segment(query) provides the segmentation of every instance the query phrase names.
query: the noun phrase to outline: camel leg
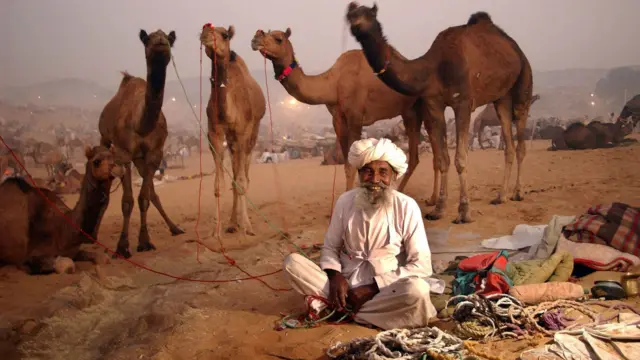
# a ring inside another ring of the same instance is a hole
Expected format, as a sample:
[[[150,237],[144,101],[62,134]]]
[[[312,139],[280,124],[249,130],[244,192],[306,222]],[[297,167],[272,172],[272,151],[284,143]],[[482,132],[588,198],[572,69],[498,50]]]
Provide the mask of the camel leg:
[[[214,161],[215,169],[214,191],[215,197],[220,197],[220,191],[221,181],[224,176],[223,163],[224,165],[224,147],[223,149],[224,135],[221,126],[216,126],[214,130],[208,132],[209,143],[210,142],[213,149],[211,149]]]
[[[233,233],[237,232],[240,227],[238,216],[238,211],[240,192],[241,194],[244,190],[243,184],[241,182],[241,173],[244,173],[244,169],[241,167],[242,163],[241,163],[240,159],[243,155],[234,147],[239,146],[239,144],[232,144],[231,147],[232,171],[233,175],[233,185],[232,187],[233,199],[230,223],[226,230],[227,233]]]
[[[427,104],[424,114],[425,121],[432,121],[433,139],[435,139],[435,145],[433,151],[441,177],[440,190],[435,209],[424,217],[429,220],[436,220],[442,217],[445,209],[448,196],[448,171],[450,162],[447,143],[446,124],[444,116],[444,108],[434,104]]]
[[[460,185],[460,197],[457,218],[452,222],[456,224],[474,222],[470,216],[469,199],[467,191],[467,177],[466,170],[468,150],[464,145],[468,142],[469,131],[471,112],[471,107],[467,102],[459,105],[455,111],[456,121],[456,150],[455,165],[458,173]]]
[[[155,185],[151,181],[150,188],[150,199],[155,208],[156,208],[164,220],[166,224],[169,228],[171,233],[174,236],[186,233],[185,231],[178,226],[169,218],[164,209],[162,205],[159,197],[155,191]],[[152,172],[155,173],[155,170]]]
[[[509,180],[515,155],[514,142],[512,132],[512,119],[513,113],[511,96],[508,95],[495,102],[496,111],[501,123],[502,133],[505,143],[505,169],[502,186],[497,198],[490,202],[494,205],[501,204],[505,202],[504,198],[506,193],[507,193]]]
[[[142,185],[138,195],[138,204],[140,212],[140,227],[138,241],[137,251],[140,252],[155,250],[155,246],[151,243],[147,225],[147,216],[152,192],[154,192],[153,187],[153,177],[159,165],[161,157],[155,161],[152,159],[135,159],[134,163],[143,179]],[[152,167],[149,161],[153,161],[154,165]]]
[[[238,157],[239,158],[238,177],[238,185],[240,189],[238,196],[238,207],[241,227],[242,227],[247,235],[255,236],[252,228],[252,225],[249,218],[246,195],[249,189],[248,168],[248,164],[249,156],[241,152]]]
[[[350,141],[350,134],[351,130],[357,130],[355,129],[349,129],[347,123],[344,113],[336,113],[333,118],[334,131],[336,131],[337,141],[339,141],[344,160],[344,169],[346,180],[346,191],[352,189],[355,181],[356,169],[352,168],[348,161],[348,155],[350,147],[353,141]],[[358,128],[361,133],[361,127],[358,127]]]
[[[483,140],[484,126],[481,124],[477,135],[478,139],[479,147],[482,149],[480,150],[485,150],[483,143],[484,139]]]
[[[419,162],[419,154],[418,149],[420,134],[421,122],[413,111],[411,114],[404,114],[402,117],[409,143],[409,156],[408,167],[399,186],[398,186],[397,190],[402,192],[416,168]]]
[[[512,201],[522,201],[524,198],[521,192],[521,178],[523,161],[526,155],[526,145],[525,132],[528,115],[528,107],[525,105],[516,104],[513,108],[513,114],[516,127],[517,141],[518,141],[516,150],[517,168],[516,184],[514,190],[513,196],[511,198]]]
[[[128,236],[130,219],[134,204],[132,185],[132,178],[131,163],[127,163],[123,165],[125,172],[121,180],[122,181],[123,193],[121,206],[123,217],[123,223],[120,238],[117,245],[116,253],[125,258],[130,258],[131,256],[129,249],[129,245]]]
[[[423,121],[430,142],[432,153],[433,158],[432,159],[434,175],[433,190],[430,199],[426,200],[425,202],[427,206],[432,206],[436,205],[439,197],[439,193],[441,184],[441,174],[438,159],[442,150],[438,145],[438,142],[434,125],[433,119],[429,118],[424,118]]]

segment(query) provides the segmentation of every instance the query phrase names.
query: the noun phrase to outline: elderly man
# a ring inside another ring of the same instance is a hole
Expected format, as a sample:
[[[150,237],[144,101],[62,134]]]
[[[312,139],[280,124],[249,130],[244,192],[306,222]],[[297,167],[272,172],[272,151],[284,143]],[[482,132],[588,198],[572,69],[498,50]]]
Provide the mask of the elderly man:
[[[383,329],[426,326],[429,318],[436,316],[436,311],[429,298],[430,287],[426,279],[432,274],[431,255],[419,206],[413,199],[395,190],[394,185],[397,178],[405,173],[407,166],[405,153],[389,140],[365,139],[352,144],[348,157],[348,162],[358,170],[360,186],[341,195],[336,203],[325,239],[319,267],[300,254],[291,254],[285,260],[284,269],[294,289],[304,295],[313,295],[326,298],[331,307],[339,311],[349,310],[356,314],[354,318],[356,322],[373,325]],[[315,312],[320,313],[327,306],[317,300],[313,300],[311,306]]]

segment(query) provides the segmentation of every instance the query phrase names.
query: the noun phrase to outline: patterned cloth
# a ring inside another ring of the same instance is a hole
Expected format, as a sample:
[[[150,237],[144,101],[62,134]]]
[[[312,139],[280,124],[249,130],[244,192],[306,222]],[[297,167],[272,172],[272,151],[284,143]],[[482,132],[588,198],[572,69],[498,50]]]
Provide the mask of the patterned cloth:
[[[632,207],[626,204],[616,202],[611,204],[600,204],[589,209],[586,214],[581,215],[574,221],[567,225],[563,229],[563,235],[569,240],[574,242],[593,243],[607,245],[620,251],[638,256],[640,255],[640,208]]]

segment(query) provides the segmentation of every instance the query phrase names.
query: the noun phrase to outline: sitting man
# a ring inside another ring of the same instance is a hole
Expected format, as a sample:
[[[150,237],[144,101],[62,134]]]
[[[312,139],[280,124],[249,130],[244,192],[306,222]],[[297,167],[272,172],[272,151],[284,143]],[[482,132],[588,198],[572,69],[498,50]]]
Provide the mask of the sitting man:
[[[329,306],[341,312],[348,310],[355,314],[355,322],[373,325],[383,329],[424,327],[437,313],[429,298],[430,286],[426,280],[432,273],[431,256],[420,209],[415,200],[393,189],[396,179],[405,173],[407,166],[405,153],[389,140],[366,139],[354,142],[348,156],[349,164],[358,169],[360,186],[341,195],[337,200],[325,238],[319,267],[310,260],[299,254],[291,254],[285,259],[284,270],[293,288],[301,294],[319,296],[328,300]],[[310,302],[313,310],[318,313],[327,307],[316,299]]]

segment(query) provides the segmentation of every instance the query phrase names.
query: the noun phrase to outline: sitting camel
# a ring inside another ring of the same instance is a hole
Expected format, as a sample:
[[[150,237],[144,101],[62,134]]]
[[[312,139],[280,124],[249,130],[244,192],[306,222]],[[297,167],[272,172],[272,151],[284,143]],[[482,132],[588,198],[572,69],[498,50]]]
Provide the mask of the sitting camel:
[[[578,122],[569,125],[565,131],[552,140],[552,147],[548,150],[566,150],[570,149],[577,150],[603,148],[616,146],[624,141],[626,136],[632,133],[640,118],[640,95],[637,95],[627,102],[620,113],[619,117],[615,123],[603,123],[599,121],[591,121],[588,125]]]
[[[52,191],[42,188],[38,190],[21,178],[9,178],[0,185],[0,251],[0,262],[16,265],[27,270],[32,274],[74,271],[74,264],[62,258],[68,258],[78,261],[98,261],[98,255],[80,250],[81,243],[93,243],[89,238],[68,223],[63,216],[48,203],[50,201],[85,232],[96,240],[101,219],[108,205],[111,185],[114,178],[121,176],[121,169],[114,164],[113,147],[109,148],[98,146],[93,148],[86,146],[85,153],[87,159],[86,170],[79,199],[73,210],[68,208]],[[48,200],[44,199],[39,190]]]

